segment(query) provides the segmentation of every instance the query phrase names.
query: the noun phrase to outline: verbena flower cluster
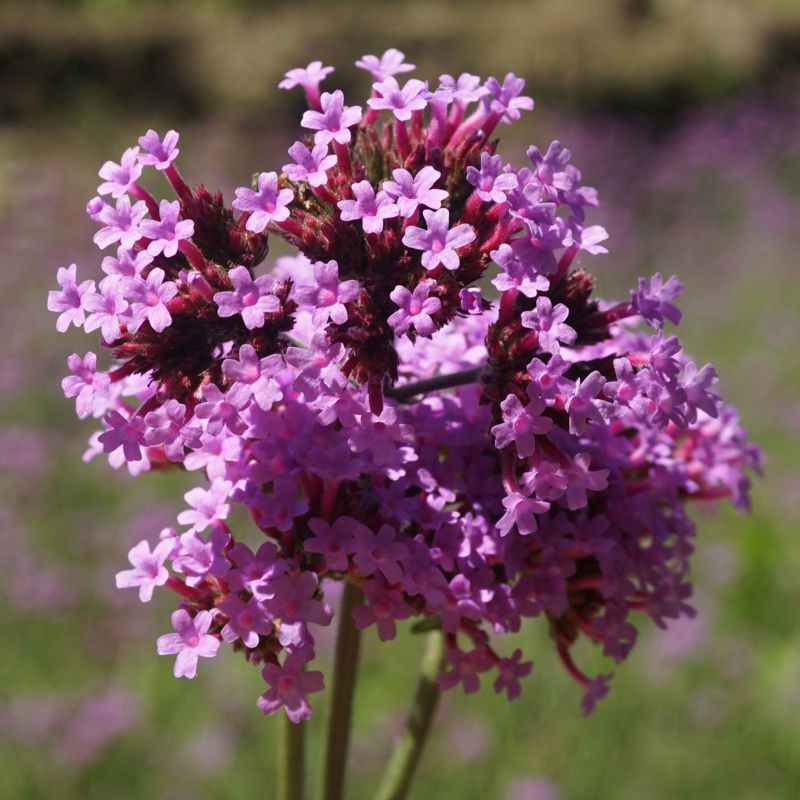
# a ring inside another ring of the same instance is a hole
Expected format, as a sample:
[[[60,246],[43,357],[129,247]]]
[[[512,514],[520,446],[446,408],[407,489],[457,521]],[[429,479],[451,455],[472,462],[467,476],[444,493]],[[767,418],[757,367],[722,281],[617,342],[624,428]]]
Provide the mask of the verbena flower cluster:
[[[85,457],[106,453],[113,468],[126,465],[131,473],[170,468],[196,473],[201,484],[187,492],[178,525],[134,546],[116,584],[137,589],[143,602],[164,585],[180,597],[170,632],[158,639],[158,653],[175,655],[175,676],[194,677],[199,657],[214,657],[223,641],[261,667],[266,686],[257,704],[268,715],[283,707],[294,722],[310,716],[309,694],[323,689],[323,674],[313,669],[315,626],[329,625],[333,615],[321,592],[324,580],[350,581],[364,590],[354,621],[389,641],[399,621],[419,616],[421,628],[442,627],[448,663],[439,683],[472,692],[489,672],[495,689],[514,699],[532,666],[519,649],[500,654],[501,634],[518,631],[524,618],[544,616],[566,670],[584,687],[586,712],[608,689],[609,674],[590,678],[574,663],[570,648],[582,634],[617,662],[626,658],[637,636],[630,612],[643,611],[658,624],[691,612],[688,562],[696,531],[685,510],[688,499],[732,498],[738,509],[747,508],[748,470],[758,468],[761,458],[715,390],[716,370],[693,363],[663,325],[680,321],[678,278],[642,278],[627,300],[612,304],[593,297],[594,281],[577,256],[604,253],[605,230],[584,220],[597,199],[560,143],[528,148],[526,165],[516,168],[496,153],[495,129],[534,108],[521,79],[441,75],[438,85],[397,77],[413,68],[396,49],[357,61],[374,79],[366,105],[346,105],[342,91],[319,92],[331,69],[318,62],[288,72],[280,88],[303,88],[310,108],[301,117],[303,132],[280,171],[261,172],[226,205],[221,194],[186,184],[175,164],[179,134],[149,131],[116,162],[104,163],[97,195],[87,206],[103,257],[103,280],[79,280],[74,264],[61,270],[48,302],[61,332],[73,325],[100,332],[112,366],[100,370],[95,352],[71,355],[63,391],[76,401],[78,416],[103,420]],[[299,251],[259,274],[270,236],[279,236]],[[175,195],[156,200],[139,182],[146,168],[163,173]],[[260,534],[232,530],[227,521],[236,505],[246,508]],[[496,299],[484,298],[490,277]]]

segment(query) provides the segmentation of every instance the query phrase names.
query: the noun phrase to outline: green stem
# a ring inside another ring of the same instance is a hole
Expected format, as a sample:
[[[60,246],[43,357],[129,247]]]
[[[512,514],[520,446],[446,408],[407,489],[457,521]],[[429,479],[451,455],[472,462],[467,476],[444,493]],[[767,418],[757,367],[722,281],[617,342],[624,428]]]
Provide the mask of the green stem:
[[[305,722],[293,723],[283,713],[279,760],[278,781],[279,787],[278,796],[279,800],[303,800],[304,792],[304,780]]]
[[[386,769],[375,800],[404,800],[409,789],[435,714],[440,694],[437,679],[442,669],[444,654],[444,638],[440,630],[429,633],[421,665],[419,679],[405,731],[396,745]]]
[[[360,641],[360,632],[356,626],[351,612],[361,603],[361,590],[353,584],[346,581],[339,612],[340,619],[338,628],[329,717],[322,795],[323,800],[341,800],[344,795],[344,786],[351,726],[353,699],[357,672]]]

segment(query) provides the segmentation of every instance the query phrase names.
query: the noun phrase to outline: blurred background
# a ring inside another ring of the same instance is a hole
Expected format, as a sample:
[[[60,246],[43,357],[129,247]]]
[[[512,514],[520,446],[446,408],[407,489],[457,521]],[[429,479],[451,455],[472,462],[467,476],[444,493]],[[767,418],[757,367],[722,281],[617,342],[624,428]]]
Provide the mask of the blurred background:
[[[700,534],[695,566],[697,618],[659,632],[644,620],[641,643],[614,679],[612,692],[589,720],[579,717],[580,692],[559,667],[541,623],[524,630],[520,642],[537,664],[520,700],[511,705],[491,692],[447,695],[412,797],[505,800],[734,798],[771,800],[800,797],[800,580],[800,552],[795,543],[800,512],[800,6],[797,0],[515,0],[404,3],[97,0],[5,0],[0,6],[0,590],[0,798],[165,799],[274,797],[274,720],[264,720],[253,704],[262,687],[258,672],[230,654],[203,664],[196,682],[173,680],[170,659],[156,657],[153,638],[169,629],[169,596],[142,607],[133,592],[116,592],[113,580],[132,544],[174,522],[184,486],[182,475],[133,478],[101,462],[80,463],[91,422],[79,423],[59,389],[67,354],[95,346],[78,331],[59,337],[44,304],[57,267],[76,261],[84,278],[101,275],[84,204],[94,195],[100,163],[117,157],[148,128],[181,130],[181,172],[230,195],[256,171],[279,168],[299,126],[303,94],[275,88],[285,70],[319,58],[338,69],[324,87],[342,87],[352,103],[363,103],[370,80],[352,66],[360,55],[398,46],[432,82],[443,72],[523,75],[538,109],[502,135],[501,152],[520,166],[528,142],[543,148],[556,136],[567,146],[603,204],[591,220],[608,227],[610,255],[588,259],[604,296],[625,296],[639,274],[677,273],[685,283],[683,341],[699,363],[714,362],[724,390],[769,458],[766,480],[756,484],[752,516],[698,508]],[[409,634],[383,646],[366,634],[352,758],[352,798],[368,798],[405,711],[422,642]],[[312,724],[310,781],[316,780],[325,697]],[[588,648],[579,655],[594,668],[605,667]],[[330,658],[330,635],[319,647]]]

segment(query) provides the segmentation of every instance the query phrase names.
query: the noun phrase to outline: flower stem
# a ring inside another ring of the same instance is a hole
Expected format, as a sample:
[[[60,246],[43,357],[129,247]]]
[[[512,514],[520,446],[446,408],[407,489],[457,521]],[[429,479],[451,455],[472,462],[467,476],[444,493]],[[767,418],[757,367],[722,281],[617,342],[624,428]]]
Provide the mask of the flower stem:
[[[306,722],[293,723],[283,714],[279,756],[278,781],[278,800],[303,800],[304,792],[304,776],[305,732]]]
[[[338,628],[328,729],[322,794],[323,800],[340,800],[344,795],[344,785],[349,743],[353,700],[357,671],[360,640],[360,634],[351,612],[361,603],[361,590],[354,584],[345,582],[339,614],[340,619]]]
[[[438,703],[440,692],[437,681],[442,668],[444,653],[444,639],[441,631],[436,630],[429,634],[421,664],[419,679],[404,733],[396,745],[386,769],[375,800],[402,800],[406,797],[430,729]]]
[[[437,376],[399,387],[387,389],[383,393],[388,397],[403,402],[411,401],[414,397],[434,391],[477,382],[484,367],[482,366]]]

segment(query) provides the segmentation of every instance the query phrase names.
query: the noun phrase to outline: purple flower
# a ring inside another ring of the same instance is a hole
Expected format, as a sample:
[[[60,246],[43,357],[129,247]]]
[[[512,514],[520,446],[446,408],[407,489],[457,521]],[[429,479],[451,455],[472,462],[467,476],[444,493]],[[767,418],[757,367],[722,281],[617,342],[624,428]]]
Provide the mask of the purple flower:
[[[315,144],[310,151],[302,142],[297,142],[287,150],[296,163],[284,165],[282,169],[292,181],[297,182],[305,180],[313,187],[320,187],[327,183],[328,178],[327,173],[337,162],[336,155],[329,153],[327,144]]]
[[[132,147],[125,150],[119,164],[111,161],[105,161],[99,172],[99,176],[105,180],[97,189],[99,195],[105,195],[109,194],[116,199],[129,192],[141,175],[142,171],[138,147]]]
[[[195,424],[186,425],[186,406],[174,399],[170,399],[157,409],[146,414],[144,420],[146,428],[144,436],[145,443],[149,446],[164,446],[165,454],[171,461],[180,462],[184,460],[184,449],[186,445],[196,448],[201,446],[201,428]]]
[[[588,503],[587,490],[596,491],[603,491],[608,485],[609,469],[590,470],[591,459],[587,453],[579,453],[574,458],[566,473],[567,483],[566,495],[568,508],[573,511],[585,507]]]
[[[353,612],[353,617],[359,629],[364,629],[375,623],[381,641],[389,641],[395,638],[396,634],[395,620],[406,619],[411,616],[411,609],[404,600],[403,593],[399,590],[385,586],[381,580],[374,580],[364,585],[364,593],[367,603],[356,608]]]
[[[141,222],[140,229],[141,236],[152,239],[146,250],[152,255],[156,256],[162,253],[166,257],[172,257],[178,252],[180,241],[191,238],[194,233],[194,221],[190,219],[181,219],[180,214],[181,210],[180,201],[173,201],[161,200],[159,207],[159,221],[146,219]]]
[[[105,373],[96,371],[96,354],[90,351],[82,358],[76,353],[72,354],[67,361],[68,366],[73,374],[64,378],[61,385],[65,396],[69,398],[76,397],[76,410],[78,417],[82,419],[102,408],[108,396],[110,385],[110,377]]]
[[[532,98],[520,95],[525,85],[524,79],[518,78],[512,73],[508,73],[501,85],[493,76],[487,80],[486,87],[490,96],[486,98],[493,113],[503,115],[503,121],[507,123],[520,118],[520,111],[529,111],[534,109],[534,102]]]
[[[177,146],[179,135],[175,130],[169,130],[162,139],[155,130],[149,129],[145,135],[139,137],[138,143],[145,152],[138,157],[141,164],[155,166],[156,170],[163,171],[168,169],[180,152]]]
[[[601,675],[590,681],[586,687],[584,697],[582,701],[582,708],[584,717],[591,714],[597,702],[606,696],[610,688],[608,684],[613,675],[607,674]]]
[[[430,280],[422,280],[417,285],[412,294],[406,287],[398,286],[389,294],[391,299],[399,308],[386,320],[394,328],[395,334],[399,336],[406,333],[412,326],[420,336],[430,336],[437,328],[431,316],[441,309],[441,301],[435,297],[428,297],[431,288],[435,286],[435,282]]]
[[[371,73],[374,81],[382,81],[386,78],[397,74],[411,71],[416,68],[414,64],[405,63],[405,55],[400,51],[394,48],[390,48],[379,58],[374,55],[364,55],[362,58],[355,62],[356,66]]]
[[[395,199],[401,215],[405,218],[411,217],[420,205],[436,210],[440,208],[443,201],[448,197],[448,193],[443,189],[432,189],[433,185],[440,179],[442,173],[430,166],[424,166],[414,177],[409,171],[403,168],[394,169],[392,173],[394,180],[388,180],[383,183],[382,188],[391,198]]]
[[[239,542],[232,547],[228,554],[235,567],[229,574],[227,578],[231,590],[238,592],[248,590],[261,600],[274,597],[274,591],[272,587],[272,580],[287,570],[287,563],[284,559],[278,558],[278,548],[273,542],[264,542],[255,554],[243,543]]]
[[[403,237],[403,243],[408,247],[422,251],[422,266],[430,271],[441,264],[447,269],[454,270],[459,267],[460,261],[457,249],[466,246],[476,238],[475,230],[469,224],[461,224],[449,229],[449,209],[442,208],[436,211],[424,211],[423,214],[428,230],[413,226],[408,227]]]
[[[144,444],[143,437],[144,422],[140,416],[133,416],[127,419],[118,412],[113,410],[105,414],[104,421],[109,428],[97,438],[106,453],[112,453],[121,447],[126,461],[139,461],[142,457],[140,445]]]
[[[272,630],[272,624],[267,617],[263,608],[255,597],[251,597],[246,604],[235,594],[230,594],[216,607],[230,619],[221,631],[221,638],[230,644],[239,638],[247,648],[254,648],[258,646],[260,635],[269,635]]]
[[[376,194],[373,187],[368,181],[364,180],[352,185],[352,191],[356,200],[342,200],[337,203],[341,213],[341,220],[346,221],[361,220],[365,233],[378,234],[382,232],[384,220],[399,216],[399,208],[385,191],[380,191]]]
[[[521,690],[519,679],[527,676],[531,673],[533,666],[532,662],[522,662],[522,653],[521,649],[516,649],[510,658],[503,658],[497,666],[498,674],[493,686],[495,692],[500,693],[505,690],[509,701],[520,697]]]
[[[77,266],[73,263],[67,268],[59,268],[57,272],[57,281],[62,290],[49,291],[47,305],[47,309],[60,314],[56,322],[56,329],[63,334],[71,324],[79,327],[84,324],[85,318],[86,303],[88,299],[95,291],[95,281],[89,280],[77,284],[76,272]]]
[[[147,207],[144,201],[139,201],[132,205],[127,195],[121,195],[116,201],[116,207],[106,204],[97,213],[98,220],[105,226],[94,235],[93,240],[102,250],[115,242],[119,242],[123,248],[130,250],[141,237],[140,226],[147,213]]]
[[[472,102],[476,102],[488,93],[488,89],[483,85],[480,77],[467,73],[462,73],[457,79],[448,74],[443,74],[439,76],[440,84],[441,88],[447,90],[450,96],[455,103],[462,107]]]
[[[315,90],[324,79],[330,74],[335,71],[333,67],[327,66],[323,66],[322,62],[317,60],[312,62],[305,68],[295,68],[286,72],[283,80],[278,84],[278,88],[288,90],[300,86],[307,90],[311,89]]]
[[[492,662],[487,651],[484,647],[477,647],[467,654],[457,648],[449,648],[447,652],[447,660],[451,668],[448,672],[441,674],[437,680],[442,689],[447,690],[461,684],[466,694],[475,693],[480,687],[479,674],[487,671],[492,667]]]
[[[518,492],[512,492],[505,497],[502,502],[505,512],[503,516],[498,520],[496,526],[502,537],[507,536],[515,525],[519,533],[524,536],[533,533],[538,529],[537,514],[543,514],[549,510],[550,504],[537,498],[527,497]]]
[[[504,422],[492,427],[491,431],[495,438],[495,443],[498,449],[502,449],[513,443],[516,447],[518,458],[526,458],[534,454],[536,443],[536,435],[542,435],[547,433],[552,429],[553,423],[552,419],[541,415],[547,406],[540,396],[534,395],[526,406],[523,406],[518,397],[510,393],[501,404]]]
[[[556,353],[545,363],[536,357],[528,363],[527,372],[532,378],[537,391],[546,401],[554,401],[562,382],[562,376],[570,368],[570,363],[564,360],[560,355]]]
[[[87,296],[85,304],[86,311],[90,312],[86,319],[85,330],[91,332],[99,328],[106,343],[112,343],[121,337],[120,316],[128,309],[129,303],[121,294],[121,279],[116,276],[107,276],[99,285],[100,294],[91,294]]]
[[[261,233],[271,221],[277,223],[286,220],[290,214],[288,206],[294,198],[294,193],[290,188],[278,189],[278,175],[274,172],[261,172],[257,180],[257,191],[244,187],[235,189],[236,198],[231,207],[250,214],[246,223],[247,230],[256,233]]]
[[[332,525],[320,518],[312,518],[309,522],[309,527],[315,535],[305,540],[304,545],[305,550],[312,553],[320,553],[324,558],[328,570],[346,571],[348,567],[348,555],[352,554],[355,550],[354,532],[365,527],[349,516],[338,517]]]
[[[212,435],[218,435],[226,428],[233,434],[240,435],[245,432],[247,425],[240,417],[240,413],[249,402],[249,396],[243,392],[237,392],[224,394],[216,384],[211,383],[205,385],[202,392],[203,402],[196,406],[194,412],[198,419],[207,420],[206,427],[207,432]]]
[[[238,266],[228,272],[228,276],[233,287],[233,291],[216,292],[213,297],[218,306],[219,317],[230,317],[240,313],[246,327],[251,330],[263,327],[265,314],[274,313],[280,309],[280,300],[270,293],[275,283],[270,275],[264,275],[254,280],[246,267]]]
[[[174,670],[175,677],[195,678],[197,670],[198,657],[214,657],[218,650],[220,642],[215,636],[207,634],[212,622],[212,615],[210,611],[199,611],[193,620],[186,611],[181,609],[172,614],[172,625],[176,632],[160,636],[157,641],[157,651],[159,655],[177,655]]]
[[[172,540],[165,539],[160,541],[151,552],[149,544],[146,540],[142,540],[129,551],[128,558],[134,568],[118,572],[116,576],[116,588],[139,588],[139,599],[143,602],[150,602],[155,587],[164,585],[169,577],[168,571],[164,565],[173,548]]]
[[[608,253],[607,248],[599,244],[608,239],[608,233],[602,226],[596,225],[586,227],[582,227],[573,222],[568,231],[568,235],[564,241],[564,246],[568,247],[575,246],[591,254],[601,254]]]
[[[154,268],[149,273],[146,279],[136,278],[126,280],[126,289],[131,302],[130,307],[131,318],[128,327],[130,331],[135,331],[147,320],[155,332],[160,333],[170,325],[173,320],[166,304],[179,292],[176,284],[170,281],[164,282],[165,272],[159,268]]]
[[[323,92],[321,96],[321,111],[309,110],[304,113],[300,124],[306,128],[317,131],[315,135],[315,143],[327,145],[332,141],[343,145],[348,143],[351,138],[350,127],[359,123],[362,118],[362,110],[360,106],[344,107],[344,96],[341,90],[337,90],[332,93]]]
[[[298,302],[313,307],[313,325],[322,326],[330,319],[336,324],[342,325],[347,319],[347,312],[345,304],[355,299],[360,293],[359,283],[355,280],[339,281],[339,268],[335,259],[326,263],[321,261],[313,263],[313,283],[296,285],[295,296]]]
[[[278,575],[273,581],[274,596],[265,601],[267,609],[273,617],[280,620],[281,628],[298,623],[311,623],[325,626],[329,624],[332,616],[331,609],[323,602],[316,598],[318,586],[318,578],[313,572],[305,571],[299,573]]]
[[[280,355],[274,354],[259,360],[255,348],[249,344],[244,344],[239,348],[238,361],[232,358],[224,359],[222,366],[223,374],[234,383],[227,394],[228,401],[236,408],[242,408],[251,396],[261,409],[267,410],[283,398],[283,394],[279,384],[269,373],[283,365]]]
[[[177,518],[180,525],[190,525],[193,532],[201,532],[214,522],[221,521],[227,518],[230,512],[230,506],[228,502],[232,486],[229,481],[218,479],[211,484],[208,490],[198,487],[192,489],[185,493],[184,497],[190,509],[181,512]]]
[[[534,298],[539,292],[548,291],[550,283],[547,277],[532,270],[518,258],[512,247],[504,242],[498,249],[491,252],[490,256],[500,267],[502,271],[492,280],[492,284],[500,291],[516,290],[530,298]]]
[[[143,269],[153,261],[153,256],[149,254],[146,250],[137,251],[133,251],[120,247],[116,257],[110,256],[104,257],[101,266],[103,271],[109,276],[115,276],[132,278],[139,276]]]
[[[366,527],[361,526],[354,530],[355,543],[354,548],[354,560],[362,575],[368,576],[379,571],[390,584],[399,583],[402,579],[402,570],[400,563],[408,554],[408,549],[406,545],[396,540],[396,530],[391,526],[384,523],[376,534]]]
[[[718,417],[721,398],[710,389],[718,380],[717,372],[711,364],[707,364],[698,370],[694,361],[689,361],[685,366],[680,381],[681,387],[685,395],[687,409],[686,416],[688,423],[694,423],[697,419],[697,411],[701,410],[713,418]]]
[[[554,355],[558,354],[560,350],[559,342],[570,344],[574,343],[577,337],[576,331],[564,322],[569,314],[569,310],[564,304],[558,303],[554,308],[549,298],[541,296],[537,298],[535,310],[523,312],[521,316],[522,325],[538,332],[540,348]]]
[[[220,525],[214,525],[207,541],[203,540],[195,530],[189,530],[180,536],[177,553],[173,555],[173,569],[185,575],[187,586],[197,586],[209,575],[220,577],[226,576],[230,569],[230,563],[225,554],[225,549],[228,545],[231,537],[227,529]]]
[[[663,281],[660,273],[656,273],[650,279],[640,278],[638,290],[631,290],[631,303],[634,309],[653,327],[663,327],[665,318],[676,325],[680,322],[683,313],[671,302],[683,293],[684,287],[675,275],[671,276],[667,281]]]
[[[516,174],[510,171],[504,171],[501,156],[493,155],[486,151],[481,152],[480,170],[471,166],[467,167],[466,178],[471,185],[475,186],[479,197],[485,202],[502,203],[506,201],[506,192],[516,188],[518,181]]]
[[[292,654],[286,657],[283,666],[269,662],[262,671],[263,680],[271,687],[258,698],[257,706],[266,715],[272,715],[282,708],[286,711],[287,716],[293,723],[298,723],[311,717],[311,708],[305,695],[324,690],[323,674],[319,671],[303,671],[304,661],[300,656]]]
[[[604,419],[595,400],[606,382],[604,377],[597,371],[593,371],[586,378],[577,380],[573,394],[567,399],[566,408],[569,415],[569,429],[571,434],[580,435],[585,433],[588,423],[604,424]]]
[[[428,102],[425,96],[428,87],[425,82],[415,79],[409,79],[401,89],[396,79],[389,75],[382,81],[373,85],[374,96],[367,101],[371,109],[378,110],[391,110],[397,120],[404,121],[411,120],[412,112],[424,109]]]
[[[304,496],[298,496],[298,486],[294,480],[287,478],[279,478],[274,481],[272,493],[261,499],[258,508],[262,516],[262,521],[267,525],[282,531],[287,531],[292,527],[295,518],[307,512],[309,506],[308,499]]]

